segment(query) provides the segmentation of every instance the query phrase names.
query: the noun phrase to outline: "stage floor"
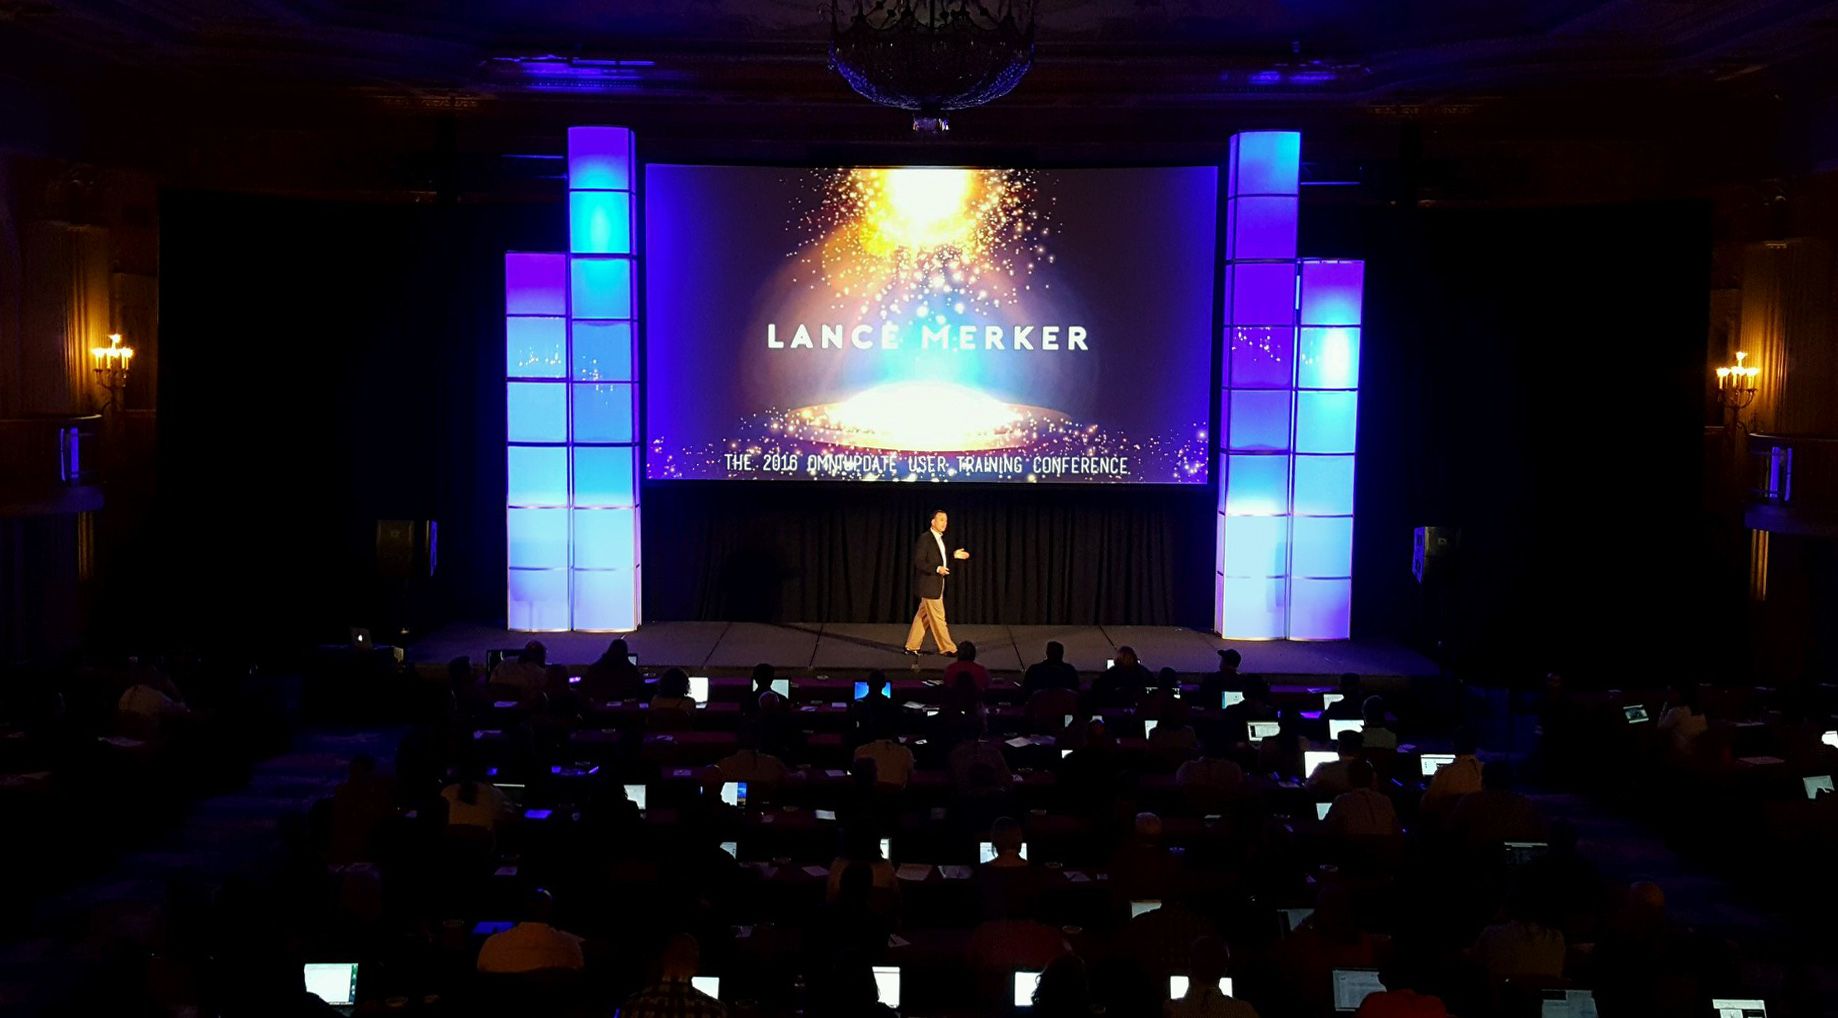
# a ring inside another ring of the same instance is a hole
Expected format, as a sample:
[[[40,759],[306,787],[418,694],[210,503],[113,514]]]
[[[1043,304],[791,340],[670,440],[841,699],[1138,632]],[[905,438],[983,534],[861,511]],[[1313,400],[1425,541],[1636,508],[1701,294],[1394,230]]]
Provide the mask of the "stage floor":
[[[1149,668],[1172,667],[1187,674],[1216,670],[1218,649],[1235,646],[1243,656],[1242,671],[1271,677],[1336,675],[1351,672],[1367,676],[1429,677],[1439,673],[1432,661],[1395,643],[1372,641],[1289,642],[1283,641],[1227,641],[1199,631],[1167,626],[1005,626],[952,624],[953,637],[976,642],[980,661],[993,671],[1018,671],[1044,656],[1043,644],[1054,639],[1065,645],[1067,659],[1083,672],[1100,672],[1119,646],[1130,645]],[[650,623],[624,637],[646,671],[673,665],[700,671],[743,670],[763,661],[793,671],[858,670],[942,670],[949,659],[931,652],[915,660],[902,653],[906,624],[835,623],[785,623],[686,621]],[[519,647],[533,636],[546,644],[551,662],[574,665],[596,659],[614,636],[582,633],[524,634],[481,625],[452,624],[411,643],[409,653],[418,661],[439,661],[465,655],[482,662],[487,650]]]

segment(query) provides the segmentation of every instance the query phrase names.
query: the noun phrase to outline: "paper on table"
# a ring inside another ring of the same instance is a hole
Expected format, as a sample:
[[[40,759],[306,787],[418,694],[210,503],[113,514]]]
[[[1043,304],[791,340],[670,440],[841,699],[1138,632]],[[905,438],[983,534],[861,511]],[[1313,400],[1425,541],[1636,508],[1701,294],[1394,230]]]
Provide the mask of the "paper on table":
[[[897,868],[896,875],[898,879],[910,881],[923,881],[928,877],[931,869],[930,864],[912,863],[904,863]]]
[[[970,867],[958,865],[942,865],[938,867],[942,878],[956,880],[969,879],[972,872]]]
[[[829,872],[827,868],[816,865],[808,865],[803,867],[803,871],[808,875],[819,878],[827,878]]]
[[[1018,736],[1006,740],[1006,744],[1011,747],[1019,749],[1032,745],[1031,739],[1025,736]]]

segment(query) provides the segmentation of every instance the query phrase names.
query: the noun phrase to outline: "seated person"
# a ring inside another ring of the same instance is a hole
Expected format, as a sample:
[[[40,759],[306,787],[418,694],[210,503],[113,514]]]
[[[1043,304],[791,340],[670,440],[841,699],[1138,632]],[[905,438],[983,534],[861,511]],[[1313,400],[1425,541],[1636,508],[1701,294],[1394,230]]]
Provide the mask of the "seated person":
[[[1164,1008],[1165,1018],[1258,1018],[1258,1013],[1248,1002],[1222,994],[1219,988],[1220,979],[1227,975],[1229,952],[1224,942],[1216,937],[1207,936],[1194,940],[1186,967],[1189,980],[1186,992],[1182,997],[1168,1002]]]
[[[1286,778],[1307,778],[1302,769],[1306,761],[1305,754],[1313,748],[1313,742],[1302,733],[1307,721],[1298,711],[1291,710],[1282,712],[1278,719],[1279,727],[1276,737],[1267,737],[1254,746],[1257,757],[1257,771],[1267,773],[1273,773]]]
[[[869,672],[865,682],[867,693],[863,698],[850,704],[848,710],[850,723],[857,740],[869,738],[875,733],[898,730],[903,716],[902,708],[891,700],[887,676],[883,671],[875,670]],[[963,645],[960,641],[960,651]]]
[[[1015,868],[1026,868],[1031,864],[1021,856],[1025,840],[1024,830],[1020,823],[1009,817],[1002,817],[997,819],[992,827],[990,837],[995,857],[983,865],[994,869]]]
[[[1012,774],[1003,751],[1003,742],[988,736],[985,719],[975,718],[965,722],[961,731],[970,736],[952,747],[947,757],[947,764],[954,786],[960,794],[983,795],[1010,791],[1013,781]]]
[[[1045,689],[1057,689],[1078,690],[1080,685],[1077,670],[1064,660],[1064,646],[1056,641],[1049,641],[1045,647],[1046,660],[1030,665],[1024,674],[1022,685],[1024,698]]]
[[[844,872],[852,866],[868,867],[871,875],[870,885],[878,896],[897,895],[898,885],[895,866],[880,853],[878,829],[856,826],[843,833],[843,852],[834,858],[830,867],[826,887],[826,901],[834,903],[841,893]]]
[[[1025,840],[1022,824],[1009,817],[1000,817],[992,826],[990,837],[995,854],[992,860],[979,866],[976,877],[983,918],[1022,918],[1033,915],[1042,891],[1040,872],[1021,856]]]
[[[1375,694],[1366,698],[1361,708],[1363,723],[1361,731],[1364,748],[1396,751],[1398,744],[1397,733],[1390,727],[1385,702],[1381,696]]]
[[[1242,682],[1243,700],[1223,710],[1221,719],[1237,737],[1242,738],[1245,730],[1243,726],[1250,721],[1263,721],[1278,720],[1279,713],[1272,700],[1268,681],[1254,676],[1245,678]],[[1201,701],[1201,707],[1213,708],[1223,702],[1221,694],[1211,696]]]
[[[1470,845],[1477,848],[1492,846],[1508,841],[1547,841],[1548,826],[1542,814],[1533,802],[1514,790],[1512,768],[1504,761],[1495,761],[1484,770],[1482,790],[1463,797],[1449,815],[1449,829]]]
[[[1443,1000],[1431,993],[1434,963],[1415,952],[1401,952],[1380,969],[1380,982],[1387,989],[1367,995],[1355,1013],[1354,1018],[1450,1018]]]
[[[580,970],[585,967],[581,937],[554,928],[550,923],[554,907],[553,899],[547,890],[537,889],[531,893],[525,905],[523,919],[509,929],[490,935],[482,945],[476,963],[479,972],[489,974],[524,974],[543,971]]]
[[[1198,738],[1194,729],[1188,722],[1188,709],[1180,701],[1175,701],[1162,712],[1161,718],[1147,739],[1147,751],[1163,768],[1164,773],[1191,759],[1197,754]]]
[[[1342,698],[1325,708],[1322,715],[1324,719],[1337,720],[1354,720],[1362,717],[1361,709],[1365,698],[1359,675],[1352,673],[1346,673],[1340,676],[1338,690]]]
[[[1542,921],[1539,914],[1541,903],[1532,900],[1524,888],[1519,887],[1509,894],[1501,919],[1483,929],[1470,949],[1471,956],[1487,975],[1496,981],[1510,979],[1557,980],[1563,977],[1567,949],[1563,933]]]
[[[1210,707],[1217,707],[1221,704],[1223,692],[1242,690],[1245,684],[1239,673],[1243,657],[1236,648],[1225,648],[1218,651],[1219,663],[1216,671],[1202,678],[1198,692],[1202,703]]]
[[[1335,968],[1376,968],[1383,939],[1360,929],[1356,922],[1351,891],[1343,885],[1329,884],[1317,893],[1314,913],[1280,940],[1272,953],[1272,961],[1291,995],[1305,1005],[1307,1013],[1332,1014],[1332,973]]]
[[[1446,815],[1463,796],[1482,790],[1483,766],[1477,755],[1476,741],[1471,733],[1464,730],[1456,733],[1452,742],[1456,760],[1438,769],[1432,778],[1422,798],[1421,809],[1425,814]]]
[[[1352,763],[1360,760],[1363,747],[1363,736],[1357,731],[1343,731],[1336,740],[1338,759],[1320,764],[1315,769],[1308,777],[1307,786],[1310,791],[1320,795],[1331,796],[1350,791],[1353,787],[1349,778],[1349,770]]]
[[[1109,862],[1108,868],[1114,891],[1130,900],[1167,898],[1175,889],[1178,870],[1176,859],[1163,841],[1164,827],[1161,819],[1156,813],[1144,811],[1137,814],[1134,820],[1132,836],[1120,846]]]
[[[736,734],[739,749],[714,764],[724,781],[743,782],[760,786],[762,790],[775,789],[783,785],[790,770],[778,756],[760,751],[761,734],[757,723],[750,723],[742,726]]]
[[[875,785],[884,790],[900,790],[906,788],[915,765],[914,755],[909,748],[889,735],[890,728],[875,733],[873,738],[857,747],[852,755],[855,760],[869,759],[874,764]]]
[[[740,711],[745,716],[782,713],[790,708],[790,701],[771,688],[776,678],[776,672],[772,665],[762,662],[754,667],[751,676],[751,689],[749,695],[743,698]]]
[[[503,792],[490,782],[474,777],[467,777],[444,787],[440,795],[448,804],[448,825],[478,827],[493,831],[513,814],[510,805]]]
[[[629,647],[624,638],[612,640],[605,652],[583,671],[579,692],[590,701],[605,702],[638,699],[645,693],[643,675],[631,661]]]
[[[1088,709],[1132,706],[1153,684],[1154,675],[1139,661],[1133,648],[1128,645],[1117,648],[1115,663],[1094,681],[1088,696]]]
[[[680,668],[673,667],[664,672],[657,681],[656,692],[649,702],[649,709],[654,719],[667,715],[678,715],[682,721],[693,719],[697,703],[691,696],[687,674]]]
[[[547,682],[546,646],[539,641],[530,640],[516,658],[506,658],[493,670],[489,678],[489,684],[528,694],[542,692]]]
[[[1199,796],[1215,802],[1240,790],[1245,777],[1243,768],[1231,758],[1224,742],[1213,741],[1208,743],[1202,755],[1180,765],[1175,774],[1176,785],[1190,797]]]
[[[176,686],[164,676],[150,669],[140,669],[133,682],[124,689],[116,704],[116,709],[124,730],[131,734],[150,736],[161,734],[162,730],[190,715],[190,709],[184,702]]]
[[[1326,830],[1332,836],[1342,838],[1362,838],[1389,837],[1402,833],[1394,806],[1389,797],[1375,788],[1376,774],[1371,764],[1361,758],[1349,762],[1347,773],[1350,790],[1335,797],[1325,819]]]
[[[690,980],[698,974],[700,963],[698,942],[688,934],[677,934],[667,942],[660,960],[657,980],[625,1001],[618,1011],[619,1018],[726,1018],[728,1011],[720,1001],[693,988]]]
[[[961,675],[969,675],[974,682],[979,693],[986,693],[990,685],[991,677],[987,668],[977,662],[977,648],[972,641],[958,641],[956,659],[945,669],[942,678],[945,688],[955,688]]]
[[[1656,724],[1656,730],[1669,738],[1673,753],[1681,757],[1689,757],[1699,738],[1709,730],[1709,721],[1700,706],[1700,699],[1696,685],[1682,687],[1674,686],[1669,689],[1666,701],[1667,705]]]

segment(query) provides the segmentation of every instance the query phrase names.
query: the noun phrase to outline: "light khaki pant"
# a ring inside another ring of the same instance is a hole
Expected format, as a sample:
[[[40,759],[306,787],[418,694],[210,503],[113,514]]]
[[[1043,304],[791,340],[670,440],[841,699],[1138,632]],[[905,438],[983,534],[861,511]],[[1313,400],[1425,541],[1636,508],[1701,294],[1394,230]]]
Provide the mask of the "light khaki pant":
[[[929,630],[939,651],[946,654],[954,654],[957,648],[949,633],[942,598],[934,599],[921,598],[905,644],[906,650],[915,651],[920,649],[925,633]]]

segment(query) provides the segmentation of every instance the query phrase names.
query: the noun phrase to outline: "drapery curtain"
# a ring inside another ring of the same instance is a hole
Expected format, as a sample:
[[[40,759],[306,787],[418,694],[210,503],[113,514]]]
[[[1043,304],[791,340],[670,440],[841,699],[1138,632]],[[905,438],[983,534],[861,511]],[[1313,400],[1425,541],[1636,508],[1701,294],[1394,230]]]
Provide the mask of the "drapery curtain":
[[[859,485],[667,482],[648,485],[644,496],[645,606],[647,618],[885,622],[910,620],[915,604],[912,550],[935,507],[950,514],[947,547],[971,550],[969,562],[954,563],[946,597],[952,621],[1012,624],[1159,624],[1207,626],[1212,589],[1213,495],[1211,488],[961,488],[933,485]]]
[[[1748,246],[1743,262],[1742,305],[1738,347],[1748,353],[1748,363],[1760,367],[1757,396],[1752,411],[1757,431],[1838,434],[1838,352],[1834,347],[1831,306],[1834,281],[1831,245],[1821,238],[1796,238]]]

